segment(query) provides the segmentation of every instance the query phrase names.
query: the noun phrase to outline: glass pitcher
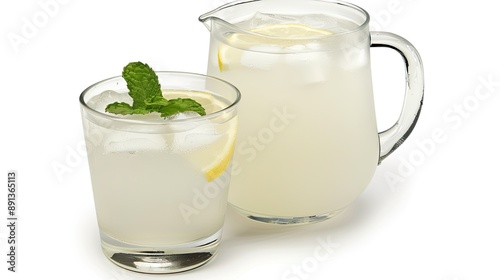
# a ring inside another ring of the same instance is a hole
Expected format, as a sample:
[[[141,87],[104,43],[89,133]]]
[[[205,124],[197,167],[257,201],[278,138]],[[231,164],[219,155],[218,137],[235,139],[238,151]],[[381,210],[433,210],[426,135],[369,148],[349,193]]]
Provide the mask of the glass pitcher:
[[[355,200],[369,183],[378,164],[403,143],[413,129],[420,113],[423,99],[423,69],[419,53],[407,40],[390,33],[369,31],[369,14],[361,8],[346,2],[314,0],[249,0],[229,3],[199,17],[211,33],[208,63],[208,74],[229,81],[242,92],[242,100],[239,110],[239,133],[233,159],[233,175],[228,201],[242,214],[256,221],[280,224],[299,224],[320,221],[334,216]],[[379,133],[376,124],[370,63],[370,47],[389,47],[402,55],[406,68],[406,89],[404,103],[400,117],[390,129]]]

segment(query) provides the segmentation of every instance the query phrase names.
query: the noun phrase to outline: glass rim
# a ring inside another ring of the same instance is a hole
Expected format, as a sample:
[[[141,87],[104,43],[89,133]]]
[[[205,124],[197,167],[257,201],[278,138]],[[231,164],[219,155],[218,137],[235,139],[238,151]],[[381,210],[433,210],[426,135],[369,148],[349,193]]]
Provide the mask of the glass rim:
[[[203,23],[209,19],[221,22],[223,24],[231,26],[231,28],[237,30],[242,33],[249,34],[261,37],[266,37],[278,40],[281,39],[275,37],[254,32],[247,30],[225,20],[220,17],[213,15],[225,9],[233,6],[255,2],[261,2],[264,0],[237,0],[223,5],[213,10],[203,14],[199,16],[198,20]],[[368,26],[370,21],[370,15],[366,10],[355,4],[343,1],[314,0],[303,1],[306,2],[321,2],[329,4],[333,4],[347,7],[353,10],[360,12],[364,17],[364,21],[355,28],[347,30],[343,32],[318,36],[314,37],[315,39],[328,38],[333,38],[344,35],[348,34],[355,33],[362,30]],[[293,41],[300,41],[305,39],[303,38],[287,38],[282,40]]]
[[[216,77],[197,73],[177,71],[154,71],[158,75],[165,74],[185,76],[212,80],[225,85],[232,91],[235,93],[235,98],[230,104],[222,109],[202,116],[195,116],[182,119],[170,119],[161,117],[157,119],[146,119],[148,120],[141,119],[125,118],[119,115],[113,115],[102,112],[89,106],[85,100],[85,96],[94,88],[99,85],[116,80],[124,80],[122,76],[115,76],[94,83],[83,90],[79,97],[80,105],[86,110],[87,110],[101,118],[119,122],[137,125],[163,125],[187,123],[195,121],[197,122],[203,120],[215,118],[235,108],[241,99],[241,93],[237,87],[226,81]],[[216,92],[191,89],[194,91],[206,92],[212,96],[217,96]],[[167,90],[170,88],[163,88],[162,84],[162,90]],[[189,88],[185,90],[190,90]]]

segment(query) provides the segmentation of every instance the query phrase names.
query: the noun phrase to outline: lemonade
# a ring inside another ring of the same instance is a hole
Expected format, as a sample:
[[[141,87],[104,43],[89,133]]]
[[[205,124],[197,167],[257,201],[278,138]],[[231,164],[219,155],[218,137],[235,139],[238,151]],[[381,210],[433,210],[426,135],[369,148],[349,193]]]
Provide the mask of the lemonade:
[[[96,210],[102,234],[122,242],[152,246],[160,246],[183,243],[210,236],[219,230],[223,222],[229,181],[228,166],[232,156],[236,131],[236,118],[220,124],[209,120],[200,120],[195,123],[181,124],[184,117],[176,117],[180,123],[176,125],[175,132],[148,134],[101,127],[88,120],[84,121],[84,129],[94,134],[99,131],[104,145],[95,146],[89,156]],[[220,110],[228,106],[224,101],[215,99],[206,93],[185,91],[164,91],[165,98],[189,97],[212,107],[210,113]],[[204,205],[196,205],[196,199],[210,201]],[[143,120],[148,117],[140,116],[134,118]],[[162,119],[157,116],[150,116],[151,119]],[[87,145],[92,146],[91,138]]]
[[[95,204],[103,251],[106,256],[118,265],[137,271],[149,273],[168,273],[188,270],[206,263],[216,253],[221,235],[227,201],[228,190],[231,174],[231,162],[236,138],[237,122],[236,104],[239,100],[239,92],[230,84],[206,76],[186,73],[158,72],[159,81],[168,88],[160,90],[159,97],[141,99],[127,90],[121,77],[105,80],[90,87],[81,96],[83,124]],[[167,102],[181,111],[162,117]],[[203,115],[191,110],[187,101],[196,103],[203,108]],[[118,107],[120,114],[107,111],[112,106]],[[145,107],[159,112],[142,113]],[[137,114],[120,113],[126,111],[141,113]],[[137,89],[127,84],[128,89]]]
[[[208,74],[229,81],[239,89],[244,97],[239,113],[241,125],[234,155],[235,170],[229,195],[229,202],[249,216],[257,217],[303,217],[332,214],[348,205],[361,193],[371,180],[379,158],[378,135],[372,93],[369,50],[369,37],[348,31],[356,28],[355,23],[339,18],[329,18],[324,15],[292,16],[280,15],[267,15],[258,13],[252,19],[234,24],[234,32],[216,33],[211,40],[209,56]],[[314,22],[316,16],[323,27],[307,23]]]

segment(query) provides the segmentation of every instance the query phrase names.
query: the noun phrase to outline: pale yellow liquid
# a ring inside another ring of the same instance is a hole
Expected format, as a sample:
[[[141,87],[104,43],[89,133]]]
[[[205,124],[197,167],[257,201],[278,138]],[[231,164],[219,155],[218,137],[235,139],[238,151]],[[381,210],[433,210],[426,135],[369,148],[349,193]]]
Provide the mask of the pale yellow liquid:
[[[219,77],[234,84],[243,93],[239,109],[240,126],[234,158],[235,167],[231,183],[229,202],[237,207],[254,214],[266,216],[301,217],[331,213],[346,206],[359,196],[371,179],[378,162],[379,146],[372,91],[368,40],[346,44],[331,45],[328,51],[308,51],[293,53],[265,53],[265,46],[256,51],[235,48],[212,36],[209,59],[208,74]]]
[[[203,165],[211,161],[222,153],[221,149],[225,144],[230,127],[234,127],[235,118],[223,123],[215,123],[208,121],[193,129],[177,133],[147,133],[127,132],[125,126],[117,130],[105,128],[86,119],[83,120],[88,150],[88,154],[95,204],[99,227],[102,233],[115,240],[139,246],[156,246],[177,245],[202,239],[212,235],[222,228],[227,201],[227,196],[230,172],[228,167],[217,179],[208,181],[202,169]],[[197,137],[200,130],[209,129],[216,132],[207,144],[190,147],[190,137]]]

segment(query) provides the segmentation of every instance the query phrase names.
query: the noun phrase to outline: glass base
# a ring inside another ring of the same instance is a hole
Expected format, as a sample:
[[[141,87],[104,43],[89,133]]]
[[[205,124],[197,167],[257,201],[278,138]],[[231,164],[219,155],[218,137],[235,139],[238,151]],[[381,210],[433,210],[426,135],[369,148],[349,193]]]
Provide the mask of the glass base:
[[[212,260],[217,251],[222,231],[221,229],[217,233],[207,238],[193,242],[175,246],[148,247],[133,245],[121,242],[108,236],[101,231],[101,239],[102,251],[107,258],[120,267],[137,272],[153,274],[159,274],[176,273],[190,270],[201,266]]]
[[[236,206],[232,204],[229,204],[233,207],[242,215],[250,219],[255,221],[260,222],[271,224],[284,225],[302,225],[315,223],[327,220],[337,215],[342,212],[344,208],[328,213],[317,215],[297,217],[291,216],[272,216],[254,213],[243,209]]]

